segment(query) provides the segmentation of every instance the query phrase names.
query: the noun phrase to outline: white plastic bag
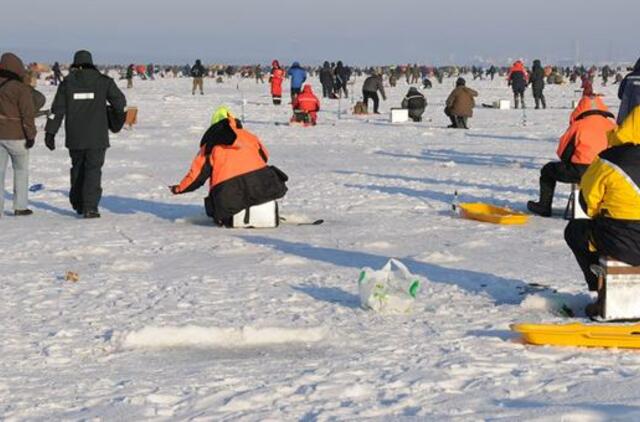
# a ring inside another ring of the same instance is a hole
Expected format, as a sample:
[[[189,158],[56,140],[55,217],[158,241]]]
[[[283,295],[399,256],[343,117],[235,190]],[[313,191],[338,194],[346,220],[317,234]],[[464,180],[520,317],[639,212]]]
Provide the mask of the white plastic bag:
[[[406,266],[396,259],[390,259],[384,267],[378,271],[368,268],[364,268],[361,272],[358,282],[361,305],[364,309],[370,309],[380,313],[397,314],[407,313],[411,312],[414,302],[420,288],[420,280],[415,276],[410,273]]]

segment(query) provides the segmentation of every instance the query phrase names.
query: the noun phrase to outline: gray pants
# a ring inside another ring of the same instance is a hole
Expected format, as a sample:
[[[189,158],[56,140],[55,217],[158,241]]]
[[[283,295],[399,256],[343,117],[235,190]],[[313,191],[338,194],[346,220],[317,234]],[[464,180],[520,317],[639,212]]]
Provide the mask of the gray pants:
[[[13,198],[14,210],[24,210],[28,208],[28,182],[29,150],[26,148],[24,140],[0,140],[0,185],[2,189],[0,193],[0,216],[4,209],[4,191],[6,170],[9,158],[11,158],[12,165],[14,173],[13,182],[13,190],[14,196]]]

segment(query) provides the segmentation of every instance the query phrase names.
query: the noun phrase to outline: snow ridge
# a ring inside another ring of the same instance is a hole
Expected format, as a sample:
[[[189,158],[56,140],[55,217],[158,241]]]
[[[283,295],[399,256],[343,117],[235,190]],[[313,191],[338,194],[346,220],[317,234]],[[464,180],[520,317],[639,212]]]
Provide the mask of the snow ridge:
[[[319,327],[299,329],[271,327],[257,328],[248,326],[237,328],[205,327],[191,325],[182,327],[165,327],[149,326],[137,331],[130,332],[124,337],[123,348],[166,348],[189,347],[243,347],[298,343],[313,343],[322,341],[326,337],[327,331],[325,327]]]

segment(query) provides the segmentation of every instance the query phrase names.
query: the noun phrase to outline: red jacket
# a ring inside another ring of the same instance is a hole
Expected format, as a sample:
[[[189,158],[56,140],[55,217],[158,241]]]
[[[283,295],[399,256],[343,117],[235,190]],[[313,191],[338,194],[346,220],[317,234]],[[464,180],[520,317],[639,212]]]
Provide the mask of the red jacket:
[[[278,96],[276,97],[282,96],[282,83],[284,79],[285,75],[284,70],[280,68],[279,62],[275,59],[272,64],[272,69],[270,79],[271,88],[271,92],[272,96]]]
[[[304,87],[302,92],[294,100],[292,105],[294,110],[299,110],[310,113],[314,113],[320,110],[320,103],[318,98],[313,93],[311,85],[307,84]]]

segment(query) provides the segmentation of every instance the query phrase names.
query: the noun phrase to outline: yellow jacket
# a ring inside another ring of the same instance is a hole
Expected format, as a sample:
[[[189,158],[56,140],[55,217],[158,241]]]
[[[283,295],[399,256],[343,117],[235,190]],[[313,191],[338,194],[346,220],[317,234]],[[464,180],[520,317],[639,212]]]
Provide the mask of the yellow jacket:
[[[621,126],[608,134],[608,141],[610,148],[600,153],[581,179],[581,198],[590,217],[606,217],[618,220],[634,220],[640,222],[640,105],[634,109]]]

